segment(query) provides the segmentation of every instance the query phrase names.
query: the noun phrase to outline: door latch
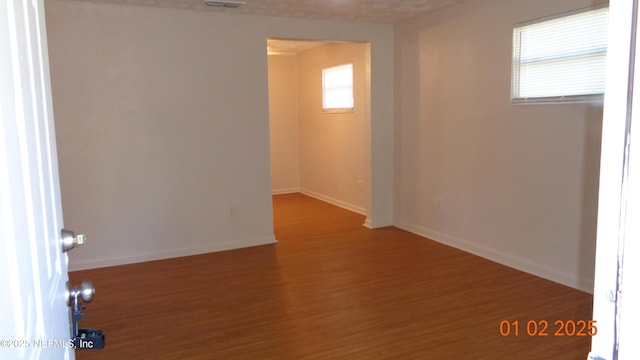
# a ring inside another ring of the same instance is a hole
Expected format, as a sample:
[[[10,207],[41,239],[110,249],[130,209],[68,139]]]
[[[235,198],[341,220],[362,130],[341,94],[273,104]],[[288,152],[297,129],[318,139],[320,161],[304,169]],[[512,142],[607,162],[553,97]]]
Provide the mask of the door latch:
[[[63,253],[74,248],[85,243],[87,239],[84,234],[79,234],[76,236],[73,231],[62,229],[61,232],[61,239]]]
[[[91,281],[85,279],[80,286],[69,288],[69,284],[67,281],[67,305],[71,306],[72,318],[72,339],[76,349],[102,349],[105,345],[105,336],[101,329],[85,329],[79,328],[79,320],[87,315],[80,312],[86,308],[80,302],[88,303],[92,301],[95,294],[95,289]]]

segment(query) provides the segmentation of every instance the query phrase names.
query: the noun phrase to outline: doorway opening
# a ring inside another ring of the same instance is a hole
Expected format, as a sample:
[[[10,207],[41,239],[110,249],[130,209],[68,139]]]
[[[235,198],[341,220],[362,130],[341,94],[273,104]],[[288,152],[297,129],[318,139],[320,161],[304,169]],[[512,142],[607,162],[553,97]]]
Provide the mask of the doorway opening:
[[[268,73],[272,193],[276,195],[292,193],[301,193],[366,216],[370,200],[370,167],[367,162],[370,157],[370,73],[370,44],[364,42],[325,41],[268,38]],[[323,107],[323,70],[347,64],[352,65],[353,107],[344,111],[326,111]]]

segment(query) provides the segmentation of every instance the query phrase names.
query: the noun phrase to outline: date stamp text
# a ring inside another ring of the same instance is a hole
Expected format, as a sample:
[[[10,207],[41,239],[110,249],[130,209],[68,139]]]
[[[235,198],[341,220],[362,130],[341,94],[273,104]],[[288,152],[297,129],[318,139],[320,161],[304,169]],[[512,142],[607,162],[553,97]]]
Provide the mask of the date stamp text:
[[[502,320],[499,324],[499,333],[504,337],[517,336],[542,337],[591,337],[596,335],[598,330],[596,324],[596,320],[556,320],[552,321],[542,320],[527,320],[523,321],[517,320]]]

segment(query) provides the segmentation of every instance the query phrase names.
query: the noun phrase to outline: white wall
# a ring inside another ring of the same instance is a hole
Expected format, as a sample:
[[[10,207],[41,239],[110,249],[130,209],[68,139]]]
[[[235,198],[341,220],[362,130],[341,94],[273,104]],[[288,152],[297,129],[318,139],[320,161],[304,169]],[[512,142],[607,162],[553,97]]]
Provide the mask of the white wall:
[[[392,148],[392,100],[385,98],[384,85],[393,83],[392,26],[385,25],[230,15],[185,10],[53,0],[47,2],[47,24],[65,227],[89,234],[89,243],[69,254],[71,269],[89,268],[246,246],[273,242],[269,145],[266,37],[371,41],[374,72],[380,83],[380,90],[372,90],[372,97],[380,100],[372,107],[372,203],[368,215],[375,227],[392,223]]]
[[[600,139],[603,109],[599,105],[569,104],[512,106],[510,102],[511,42],[513,24],[593,5],[589,0],[484,0],[475,1],[395,24],[395,105],[395,221],[398,226],[442,242],[555,281],[590,292],[593,284]]]
[[[367,125],[366,110],[369,106],[366,98],[365,63],[368,55],[366,43],[330,43],[298,53],[299,108],[300,162],[300,183],[303,192],[360,213],[366,213],[364,194],[364,182],[369,180],[365,174],[365,163],[366,155],[365,142]],[[322,69],[340,64],[353,63],[354,89],[354,112],[344,113],[323,113],[322,108]]]
[[[293,55],[268,55],[269,102],[270,136],[272,193],[277,194],[295,192],[300,192],[300,173],[298,111],[298,78],[297,57]]]

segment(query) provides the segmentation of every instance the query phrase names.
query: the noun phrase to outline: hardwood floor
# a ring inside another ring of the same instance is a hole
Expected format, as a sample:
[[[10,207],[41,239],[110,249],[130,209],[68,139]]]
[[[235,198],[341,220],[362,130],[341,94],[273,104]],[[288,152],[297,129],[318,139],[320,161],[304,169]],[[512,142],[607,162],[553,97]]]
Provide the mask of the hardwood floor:
[[[592,301],[591,295],[514,270],[392,227],[372,230],[362,227],[364,217],[299,194],[274,196],[275,232],[278,244],[179,258],[70,273],[72,284],[78,284],[84,279],[92,279],[97,289],[94,301],[88,305],[81,327],[102,328],[106,334],[106,349],[76,351],[77,359],[456,359],[538,359],[585,360],[590,347],[589,336],[552,336],[558,328],[556,320],[590,320]],[[549,322],[548,337],[528,336],[526,328],[528,320]],[[501,336],[499,327],[502,320],[519,321],[519,335]]]

